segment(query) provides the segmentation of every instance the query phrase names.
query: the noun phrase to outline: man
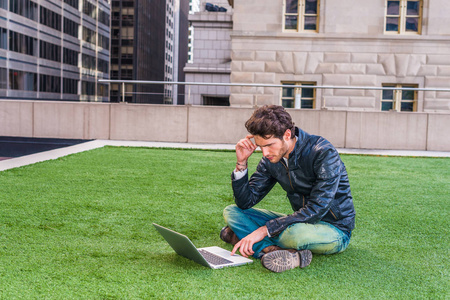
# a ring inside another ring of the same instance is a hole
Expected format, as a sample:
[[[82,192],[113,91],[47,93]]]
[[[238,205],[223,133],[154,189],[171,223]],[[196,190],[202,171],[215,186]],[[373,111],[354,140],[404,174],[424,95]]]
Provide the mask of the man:
[[[245,125],[250,134],[236,144],[236,167],[232,175],[232,186],[236,205],[225,207],[224,216],[227,226],[222,229],[220,236],[224,241],[234,245],[232,255],[238,250],[245,258],[251,255],[261,259],[263,266],[274,272],[280,272],[297,267],[303,268],[309,265],[312,259],[312,254],[332,254],[342,252],[347,248],[355,222],[355,213],[346,169],[335,148],[322,137],[311,135],[294,126],[291,117],[283,107],[271,105],[258,108]],[[278,181],[286,193],[294,212],[288,215],[252,207],[263,199]],[[250,180],[248,179],[247,160],[258,147],[262,149],[263,156]]]

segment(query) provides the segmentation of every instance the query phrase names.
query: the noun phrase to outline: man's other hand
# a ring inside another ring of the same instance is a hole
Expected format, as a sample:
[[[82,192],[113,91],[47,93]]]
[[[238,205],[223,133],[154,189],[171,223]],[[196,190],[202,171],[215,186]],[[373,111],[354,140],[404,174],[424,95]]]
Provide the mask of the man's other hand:
[[[264,239],[267,235],[267,228],[266,226],[262,226],[245,237],[238,242],[234,247],[230,255],[234,255],[238,249],[242,256],[246,257],[250,256],[254,254],[254,252],[252,248],[254,244]]]

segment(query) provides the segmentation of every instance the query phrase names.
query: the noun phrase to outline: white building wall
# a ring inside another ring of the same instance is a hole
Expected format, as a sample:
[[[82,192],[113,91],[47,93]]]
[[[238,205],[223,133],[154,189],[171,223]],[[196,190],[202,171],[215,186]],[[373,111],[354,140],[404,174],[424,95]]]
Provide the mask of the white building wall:
[[[231,82],[279,84],[286,81],[307,81],[314,82],[318,85],[345,86],[368,86],[381,87],[383,83],[416,84],[421,88],[450,88],[450,21],[448,17],[448,1],[442,0],[424,1],[422,27],[421,34],[403,35],[384,34],[385,1],[370,1],[334,0],[320,1],[319,24],[317,33],[283,32],[283,0],[234,0],[231,58]],[[381,111],[381,91],[357,90],[318,90],[316,96],[316,109],[322,108],[344,110],[369,111]],[[250,107],[255,105],[272,104],[280,104],[280,88],[232,88],[230,102],[232,106]],[[417,112],[450,112],[450,93],[440,92],[418,92]]]

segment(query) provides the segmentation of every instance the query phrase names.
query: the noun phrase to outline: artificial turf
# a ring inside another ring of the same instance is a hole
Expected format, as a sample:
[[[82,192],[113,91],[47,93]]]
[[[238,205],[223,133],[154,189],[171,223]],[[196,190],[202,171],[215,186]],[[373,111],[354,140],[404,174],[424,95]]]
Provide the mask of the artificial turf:
[[[328,256],[315,255],[309,267],[276,274],[264,269],[258,260],[248,266],[211,270],[175,254],[151,224],[155,222],[188,235],[197,247],[217,245],[226,248],[232,248],[220,240],[218,234],[223,224],[222,209],[233,202],[229,175],[235,164],[234,152],[114,147],[106,147],[7,171],[0,172],[0,299],[279,299],[449,299],[449,234],[450,158],[385,157],[342,155],[348,171],[357,214],[356,225],[349,248],[344,253]],[[291,208],[282,189],[278,186],[257,206],[289,214]],[[249,168],[254,170],[261,153],[251,156]]]

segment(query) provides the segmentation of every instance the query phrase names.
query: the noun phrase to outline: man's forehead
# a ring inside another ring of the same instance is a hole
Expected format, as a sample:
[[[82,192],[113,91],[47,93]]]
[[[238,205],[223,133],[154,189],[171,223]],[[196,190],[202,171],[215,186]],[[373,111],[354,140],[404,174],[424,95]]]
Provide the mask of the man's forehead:
[[[256,135],[255,137],[254,135],[255,144],[258,146],[262,146],[274,143],[276,140],[280,140],[272,135],[263,137],[263,136]]]

